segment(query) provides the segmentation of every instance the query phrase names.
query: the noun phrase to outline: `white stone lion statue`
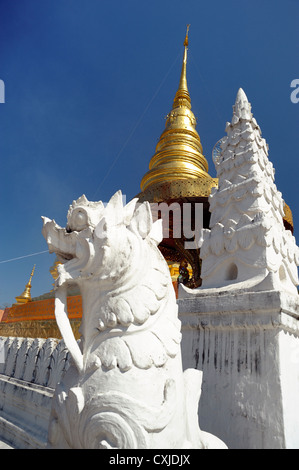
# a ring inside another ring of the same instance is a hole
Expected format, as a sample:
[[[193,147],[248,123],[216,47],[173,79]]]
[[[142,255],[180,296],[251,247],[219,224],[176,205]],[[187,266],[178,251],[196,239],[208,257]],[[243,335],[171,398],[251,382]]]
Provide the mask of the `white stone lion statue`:
[[[198,402],[201,390],[201,372],[193,369],[182,371],[180,322],[178,318],[176,301],[167,264],[157,246],[163,238],[161,220],[153,223],[149,203],[138,204],[136,199],[123,206],[122,195],[119,190],[105,207],[102,202],[91,202],[83,195],[69,207],[66,229],[59,227],[54,221],[43,217],[43,232],[51,252],[55,252],[60,262],[56,283],[55,314],[58,325],[73,362],[56,389],[50,418],[48,448],[116,448],[120,449],[149,448],[226,448],[220,439],[200,430],[198,423]],[[67,288],[75,283],[79,287],[82,297],[83,311],[79,343],[75,340],[67,315]]]

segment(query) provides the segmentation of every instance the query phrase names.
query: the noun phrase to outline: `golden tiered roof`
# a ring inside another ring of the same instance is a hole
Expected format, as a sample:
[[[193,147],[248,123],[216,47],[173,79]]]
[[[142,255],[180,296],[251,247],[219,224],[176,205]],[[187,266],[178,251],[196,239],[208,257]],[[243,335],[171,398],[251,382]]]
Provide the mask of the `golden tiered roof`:
[[[150,159],[149,170],[141,180],[141,191],[137,196],[141,202],[146,201],[153,203],[164,202],[168,203],[177,202],[181,205],[187,202],[193,207],[198,202],[203,204],[203,226],[208,229],[210,216],[208,200],[212,187],[218,187],[218,180],[210,176],[208,172],[208,163],[204,155],[200,137],[196,129],[196,119],[191,109],[191,100],[187,83],[187,61],[189,24],[184,41],[184,52],[181,73],[178,88],[174,98],[172,108],[166,119],[165,129],[161,135],[155,150],[155,155]],[[167,261],[178,269],[180,263],[188,262],[192,270],[192,278],[189,283],[189,287],[196,287],[201,284],[200,275],[200,266],[199,249],[186,250],[184,237],[178,238],[173,236],[173,221],[170,221],[170,236],[162,241],[159,247]]]
[[[208,163],[203,154],[203,150],[199,135],[196,129],[196,119],[191,109],[191,101],[188,89],[186,71],[187,64],[188,36],[189,26],[188,24],[184,45],[184,53],[181,74],[178,89],[175,95],[172,108],[167,117],[164,131],[160,137],[154,156],[150,159],[149,170],[141,180],[141,193],[137,196],[142,200],[148,200],[152,202],[156,202],[175,199],[188,196],[209,196],[212,187],[217,185],[217,180],[208,175]]]

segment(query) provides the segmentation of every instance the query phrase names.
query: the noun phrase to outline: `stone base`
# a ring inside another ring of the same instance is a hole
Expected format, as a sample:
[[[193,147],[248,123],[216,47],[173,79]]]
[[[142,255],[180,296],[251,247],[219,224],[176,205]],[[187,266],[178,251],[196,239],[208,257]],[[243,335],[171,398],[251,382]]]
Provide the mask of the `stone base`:
[[[182,345],[183,364],[184,368],[194,367],[203,371],[202,392],[199,409],[199,421],[202,428],[218,436],[232,449],[274,449],[299,448],[299,297],[275,291],[263,292],[223,292],[219,294],[208,295],[207,291],[202,295],[198,289],[192,296],[178,301],[183,336]]]

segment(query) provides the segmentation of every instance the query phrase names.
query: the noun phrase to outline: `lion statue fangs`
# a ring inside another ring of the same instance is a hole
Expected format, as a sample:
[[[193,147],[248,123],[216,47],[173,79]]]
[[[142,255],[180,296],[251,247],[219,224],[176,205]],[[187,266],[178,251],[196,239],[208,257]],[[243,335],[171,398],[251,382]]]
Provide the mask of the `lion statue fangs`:
[[[138,199],[134,199],[124,206],[122,200],[122,192],[117,191],[106,206],[101,202],[90,202],[84,195],[72,203],[68,211],[66,228],[62,228],[53,220],[43,217],[43,233],[50,251],[56,253],[60,261],[55,289],[55,312],[56,320],[73,362],[56,389],[53,401],[49,425],[48,448],[226,448],[225,444],[213,435],[201,431],[198,424],[198,403],[201,391],[202,373],[194,369],[182,370],[181,349],[181,335],[175,296],[167,264],[157,247],[162,239],[162,228],[161,219],[153,223],[149,202],[138,204]],[[83,312],[80,330],[81,338],[79,342],[75,340],[67,314],[67,287],[74,283],[78,285],[82,294]]]

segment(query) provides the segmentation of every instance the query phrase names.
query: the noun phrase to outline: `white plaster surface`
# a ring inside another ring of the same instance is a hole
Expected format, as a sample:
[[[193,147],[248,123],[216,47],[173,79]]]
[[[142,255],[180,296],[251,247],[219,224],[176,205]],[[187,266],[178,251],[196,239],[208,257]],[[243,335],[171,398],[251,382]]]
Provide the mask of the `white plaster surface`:
[[[6,443],[2,441],[0,441],[0,450],[7,449],[13,449],[13,447]]]
[[[279,334],[278,339],[280,354],[279,358],[280,362],[281,387],[283,416],[284,420],[285,440],[287,448],[294,449],[299,449],[299,443],[298,431],[299,423],[298,415],[299,403],[299,344],[298,337],[287,331],[280,331]]]
[[[291,296],[283,292],[226,292],[179,300],[179,317],[182,322],[182,351],[184,367],[195,367],[203,371],[202,393],[199,408],[199,420],[202,426],[210,432],[215,433],[232,449],[287,449],[299,447],[299,411],[298,394],[299,380],[298,374],[299,328],[299,309],[298,296]]]

